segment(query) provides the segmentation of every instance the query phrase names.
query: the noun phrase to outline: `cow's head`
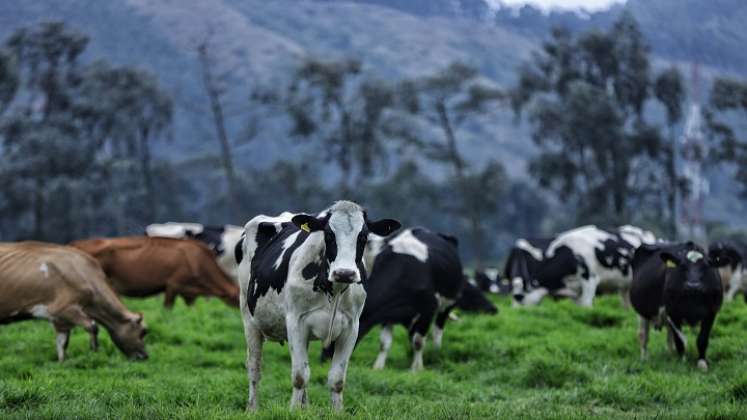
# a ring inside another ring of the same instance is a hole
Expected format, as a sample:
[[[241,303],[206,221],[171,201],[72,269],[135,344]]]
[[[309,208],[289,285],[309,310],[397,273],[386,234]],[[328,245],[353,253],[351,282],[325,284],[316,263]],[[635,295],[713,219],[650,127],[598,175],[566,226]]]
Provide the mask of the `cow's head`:
[[[665,290],[675,290],[681,293],[700,293],[716,287],[721,288],[721,283],[715,269],[728,265],[730,260],[719,258],[711,258],[706,256],[702,248],[691,242],[682,245],[674,249],[665,249],[659,254],[666,267]]]
[[[142,360],[147,359],[148,355],[145,349],[145,344],[144,339],[148,331],[143,321],[143,315],[139,313],[128,313],[122,321],[110,331],[110,335],[115,345],[126,355],[131,359]]]
[[[497,307],[490,301],[479,287],[471,283],[465,278],[463,282],[463,286],[461,295],[456,303],[457,308],[469,312],[496,314],[498,311]]]
[[[328,281],[340,283],[356,283],[361,282],[367,277],[363,262],[363,255],[369,233],[386,236],[398,229],[400,225],[399,221],[388,219],[370,222],[364,209],[357,204],[349,201],[338,201],[330,208],[318,216],[300,214],[293,217],[292,222],[302,230],[311,233],[322,232],[324,236],[324,257],[328,266]]]

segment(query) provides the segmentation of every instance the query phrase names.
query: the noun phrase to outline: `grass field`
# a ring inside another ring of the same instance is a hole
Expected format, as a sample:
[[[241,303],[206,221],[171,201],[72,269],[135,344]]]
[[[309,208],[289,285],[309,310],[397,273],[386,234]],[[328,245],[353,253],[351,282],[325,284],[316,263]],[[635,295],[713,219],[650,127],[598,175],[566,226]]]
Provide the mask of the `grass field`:
[[[462,314],[459,321],[447,325],[442,351],[427,347],[425,372],[411,373],[404,329],[397,329],[388,367],[381,372],[370,369],[378,348],[378,330],[368,336],[354,354],[345,392],[346,411],[337,414],[329,410],[326,383],[327,364],[318,363],[319,342],[312,344],[311,406],[307,411],[291,412],[286,408],[290,397],[290,363],[287,347],[272,343],[265,344],[264,373],[260,389],[260,409],[255,418],[511,418],[747,418],[747,306],[741,301],[725,305],[715,325],[709,353],[711,371],[702,373],[695,368],[694,336],[690,333],[687,362],[667,354],[664,332],[653,332],[649,362],[638,361],[637,322],[633,312],[623,310],[615,296],[600,298],[593,309],[579,308],[569,302],[544,302],[541,307],[513,310],[507,298],[498,300],[501,311],[497,316],[473,316]],[[0,327],[0,419],[29,418],[155,419],[160,418],[249,418],[244,411],[247,383],[244,365],[244,341],[239,313],[217,301],[201,299],[190,309],[179,302],[172,312],[162,309],[161,299],[127,300],[129,308],[144,312],[151,332],[147,338],[150,360],[130,363],[114,348],[106,333],[101,333],[101,351],[93,354],[88,349],[88,336],[81,330],[74,331],[64,364],[56,363],[53,331],[46,322],[26,322]]]

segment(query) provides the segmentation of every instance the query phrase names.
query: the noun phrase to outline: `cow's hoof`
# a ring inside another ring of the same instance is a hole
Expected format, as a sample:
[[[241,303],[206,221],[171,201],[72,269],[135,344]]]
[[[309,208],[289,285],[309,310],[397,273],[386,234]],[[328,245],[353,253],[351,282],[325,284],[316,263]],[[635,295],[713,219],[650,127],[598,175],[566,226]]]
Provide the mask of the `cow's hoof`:
[[[699,359],[697,363],[697,366],[701,371],[706,372],[708,371],[708,365],[707,361],[703,359]]]

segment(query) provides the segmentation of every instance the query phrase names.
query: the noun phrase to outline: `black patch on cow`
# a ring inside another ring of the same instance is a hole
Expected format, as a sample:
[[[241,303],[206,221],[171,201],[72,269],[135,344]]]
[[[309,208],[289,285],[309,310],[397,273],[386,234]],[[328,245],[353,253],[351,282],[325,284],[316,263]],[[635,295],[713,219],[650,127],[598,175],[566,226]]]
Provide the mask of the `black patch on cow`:
[[[0,325],[13,323],[16,322],[35,319],[31,314],[27,313],[18,313],[18,314],[10,316],[4,318],[0,318]]]
[[[615,238],[605,239],[602,243],[602,248],[595,248],[595,255],[600,265],[608,269],[616,269],[626,276],[630,274],[630,265],[635,248],[623,238],[619,233],[609,230],[604,230]],[[628,251],[624,254],[620,252],[621,249]]]
[[[244,232],[241,236],[239,240],[236,244],[234,248],[234,256],[237,264],[241,263],[241,262],[243,258],[243,250],[244,242],[246,238],[246,233]]]
[[[301,230],[294,225],[289,223],[283,224],[282,230],[270,238],[260,237],[268,232],[267,224],[275,231],[274,225],[261,223],[257,241],[259,245],[251,262],[251,275],[246,294],[247,298],[247,305],[253,315],[256,306],[257,300],[268,292],[271,288],[280,293],[287,280],[289,261],[295,250],[305,241],[309,234]],[[295,233],[299,233],[293,243],[285,250],[279,268],[275,268],[274,264],[283,251],[283,244],[286,239]],[[265,233],[260,233],[261,229]]]
[[[203,230],[201,232],[194,234],[191,231],[187,230],[187,235],[206,244],[216,255],[221,256],[225,251],[222,236],[225,231],[225,228],[220,226],[203,226]]]

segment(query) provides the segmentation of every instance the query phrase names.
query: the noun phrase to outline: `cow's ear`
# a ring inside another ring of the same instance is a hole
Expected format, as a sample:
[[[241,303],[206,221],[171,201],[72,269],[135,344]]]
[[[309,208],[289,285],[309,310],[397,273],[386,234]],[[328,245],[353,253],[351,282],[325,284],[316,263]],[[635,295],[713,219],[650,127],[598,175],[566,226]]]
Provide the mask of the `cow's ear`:
[[[718,268],[725,267],[733,263],[731,256],[727,253],[717,252],[710,252],[708,258],[708,263],[710,267]]]
[[[370,232],[380,236],[387,236],[389,235],[401,227],[400,222],[392,219],[383,219],[378,221],[372,222],[371,221],[367,222],[367,226]]]
[[[310,215],[304,214],[300,214],[293,217],[292,220],[293,224],[297,226],[298,228],[307,232],[312,232],[317,231],[324,230],[327,221],[322,220]]]
[[[666,268],[675,268],[680,265],[679,264],[679,260],[676,255],[673,254],[667,251],[662,251],[659,255],[661,259],[665,264]]]

